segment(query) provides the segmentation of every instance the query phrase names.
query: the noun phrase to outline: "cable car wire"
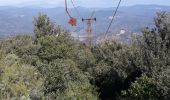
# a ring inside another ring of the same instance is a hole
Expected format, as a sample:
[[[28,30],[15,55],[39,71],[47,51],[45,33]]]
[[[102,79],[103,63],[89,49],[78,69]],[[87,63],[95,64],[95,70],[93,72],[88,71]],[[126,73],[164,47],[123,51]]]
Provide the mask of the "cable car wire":
[[[68,6],[67,1],[68,0],[65,0],[65,10],[69,17],[71,18],[72,17],[68,10],[67,4]]]
[[[105,34],[104,35],[104,39],[105,39],[107,34],[108,34],[112,24],[115,17],[120,6],[122,0],[120,0],[116,8],[116,10],[114,10],[113,16],[110,22]]]
[[[73,1],[74,0],[71,0],[72,5],[75,10],[77,14],[80,18],[83,18],[79,11],[75,5]]]

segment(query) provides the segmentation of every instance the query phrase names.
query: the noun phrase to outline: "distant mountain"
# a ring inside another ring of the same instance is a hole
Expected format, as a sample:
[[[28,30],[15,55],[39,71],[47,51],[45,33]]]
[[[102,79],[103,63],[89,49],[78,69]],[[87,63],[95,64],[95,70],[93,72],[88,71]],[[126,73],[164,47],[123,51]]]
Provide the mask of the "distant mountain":
[[[82,35],[84,34],[85,25],[86,23],[83,24],[81,21],[82,18],[76,13],[75,9],[71,8],[70,11],[71,13],[72,11],[72,15],[78,18],[78,26],[76,27],[72,27],[67,24],[68,18],[66,14],[65,13],[64,8],[60,7],[56,8],[45,8],[29,6],[25,7],[14,7],[2,6],[4,7],[0,7],[0,36],[6,36],[20,34],[29,34],[33,33],[33,23],[32,25],[33,18],[37,16],[39,12],[41,12],[47,14],[56,24],[60,25],[65,28]],[[165,11],[170,11],[170,6],[150,5],[135,5],[137,6],[124,7],[120,7],[111,29],[110,31],[110,35],[111,33],[116,36],[120,36],[126,38],[130,37],[130,33],[135,32],[135,33],[139,33],[142,29],[143,28],[147,26],[153,27],[154,23],[153,19],[156,15],[156,12]],[[95,13],[94,17],[98,18],[97,19],[97,20],[94,24],[94,26],[95,34],[99,35],[105,32],[108,25],[108,24],[112,18],[113,11],[115,8],[91,8],[77,7],[80,13],[84,18],[88,18],[91,14],[91,12],[95,9]]]

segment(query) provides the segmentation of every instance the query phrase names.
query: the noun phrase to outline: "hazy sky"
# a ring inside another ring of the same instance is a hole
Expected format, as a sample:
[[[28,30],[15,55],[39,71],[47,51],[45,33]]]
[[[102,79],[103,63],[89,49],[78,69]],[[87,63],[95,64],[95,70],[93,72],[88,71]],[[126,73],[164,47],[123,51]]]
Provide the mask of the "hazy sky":
[[[18,5],[22,6],[23,4],[23,6],[28,5],[38,5],[57,6],[55,7],[59,6],[63,6],[64,4],[64,0],[0,0],[0,6],[5,6],[10,5],[14,6]],[[92,7],[112,7],[116,5],[118,1],[119,0],[73,0],[77,6]],[[125,6],[140,4],[149,4],[164,5],[169,5],[170,7],[170,0],[122,0],[122,4],[120,5]],[[67,1],[70,2],[70,0]]]

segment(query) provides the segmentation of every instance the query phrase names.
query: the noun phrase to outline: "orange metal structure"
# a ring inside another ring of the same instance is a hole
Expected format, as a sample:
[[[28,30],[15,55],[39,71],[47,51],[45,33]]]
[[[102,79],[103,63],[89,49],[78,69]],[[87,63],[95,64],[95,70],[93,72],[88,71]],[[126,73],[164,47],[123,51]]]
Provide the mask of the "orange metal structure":
[[[86,35],[85,43],[86,47],[90,47],[92,43],[93,39],[93,34],[94,36],[93,31],[92,25],[95,20],[96,22],[96,18],[93,18],[93,16],[95,12],[94,10],[89,18],[84,18],[86,19],[82,18],[82,22],[86,22],[86,27],[87,25],[86,31],[87,37]],[[69,22],[67,22],[73,26],[76,26],[77,24],[77,19],[72,17],[68,10],[68,7],[67,0],[65,0],[65,10],[68,15],[70,18]],[[72,3],[74,8],[80,17],[82,17],[77,9],[74,4],[72,0],[71,1]]]
[[[68,15],[70,18],[68,22],[70,25],[75,26],[77,25],[77,19],[71,16],[71,15],[68,10],[67,4],[67,0],[65,0],[65,10]]]

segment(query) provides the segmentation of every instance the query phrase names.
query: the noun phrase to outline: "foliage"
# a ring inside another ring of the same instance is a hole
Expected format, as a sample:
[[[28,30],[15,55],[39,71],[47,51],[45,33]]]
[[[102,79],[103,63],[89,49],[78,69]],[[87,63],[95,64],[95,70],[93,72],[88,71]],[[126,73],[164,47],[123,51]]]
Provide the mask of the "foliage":
[[[154,84],[153,80],[145,75],[142,75],[141,77],[137,79],[134,83],[132,83],[129,89],[124,91],[122,91],[122,98],[118,98],[120,99],[131,100],[159,100],[161,99],[161,95],[159,94],[159,90],[157,89],[156,84]]]
[[[73,41],[68,37],[62,34],[63,35],[56,36],[58,37],[51,35],[53,36],[46,36],[39,39],[38,42],[41,46],[37,54],[40,59],[50,61],[54,60],[58,58],[60,59],[64,59],[71,58],[73,56],[74,50],[73,52],[74,48],[73,48],[74,46]]]
[[[44,79],[42,78],[40,73],[34,67],[30,65],[22,64],[20,62],[20,58],[13,54],[10,54],[0,60],[0,68],[1,72],[0,79],[0,98],[4,100],[5,99],[16,99],[27,98],[27,100],[29,99],[38,98],[36,99],[41,98],[42,95],[43,97],[43,90],[42,92],[44,81]]]
[[[35,27],[34,28],[35,37],[38,38],[49,35],[57,35],[62,32],[64,31],[60,26],[56,26],[50,19],[46,14],[39,13],[39,15],[36,19],[35,17],[33,22]]]
[[[69,32],[54,24],[47,15],[39,14],[39,17],[35,18],[34,20],[35,30],[34,28],[35,37],[29,36],[19,36],[0,41],[0,93],[1,99],[31,99],[35,100],[39,99],[56,100],[75,100],[110,100],[114,99],[123,100],[169,100],[170,98],[170,26],[170,14],[163,12],[158,14],[155,20],[155,28],[152,29],[148,28],[144,29],[141,37],[136,39],[135,43],[128,45],[122,44],[116,41],[109,40],[92,46],[87,48],[82,42],[71,37]]]
[[[24,62],[28,64],[33,62],[33,56],[37,53],[39,46],[39,45],[34,44],[34,40],[32,36],[18,36],[2,41],[0,47],[3,52],[7,54],[15,54],[20,58],[22,58],[23,62]]]
[[[42,36],[49,35],[53,33],[54,24],[53,24],[48,16],[43,14],[39,14],[38,18],[35,18],[33,23],[34,23],[35,28],[34,31],[36,38],[38,38]]]
[[[87,98],[91,100],[93,100],[96,98],[93,93],[93,89],[94,89],[92,85],[90,85],[88,78],[77,68],[75,63],[74,62],[70,60],[57,59],[52,62],[50,62],[50,64],[40,66],[42,67],[40,68],[45,70],[43,72],[45,76],[46,74],[46,82],[45,91],[47,94],[48,96],[48,93],[53,93],[55,94],[54,98],[56,99],[57,98],[59,99],[62,94],[62,98],[79,98],[84,99],[82,98]]]
[[[159,88],[165,98],[163,99],[168,99],[169,97],[170,89],[169,85],[170,85],[168,80],[170,80],[169,76],[170,56],[170,50],[169,46],[170,42],[170,24],[169,20],[170,18],[169,13],[161,12],[162,13],[158,13],[157,17],[155,20],[155,22],[156,28],[151,30],[147,29],[144,32],[143,39],[140,43],[140,48],[142,53],[143,63],[145,66],[145,68],[144,68],[148,76],[152,77],[157,85],[157,88]],[[166,80],[163,79],[165,78]]]
[[[36,43],[40,46],[36,55],[37,55],[38,59],[36,65],[39,70],[46,78],[44,91],[46,95],[48,98],[57,99],[67,99],[72,98],[83,99],[85,98],[93,100],[93,99],[97,99],[97,96],[95,92],[95,88],[91,85],[88,78],[81,69],[79,69],[81,65],[78,64],[77,61],[81,55],[77,56],[78,53],[83,51],[84,53],[84,50],[79,48],[81,44],[77,41],[76,41],[72,38],[71,37],[67,31],[63,30],[58,32],[58,35],[52,34],[46,34],[36,39]]]

